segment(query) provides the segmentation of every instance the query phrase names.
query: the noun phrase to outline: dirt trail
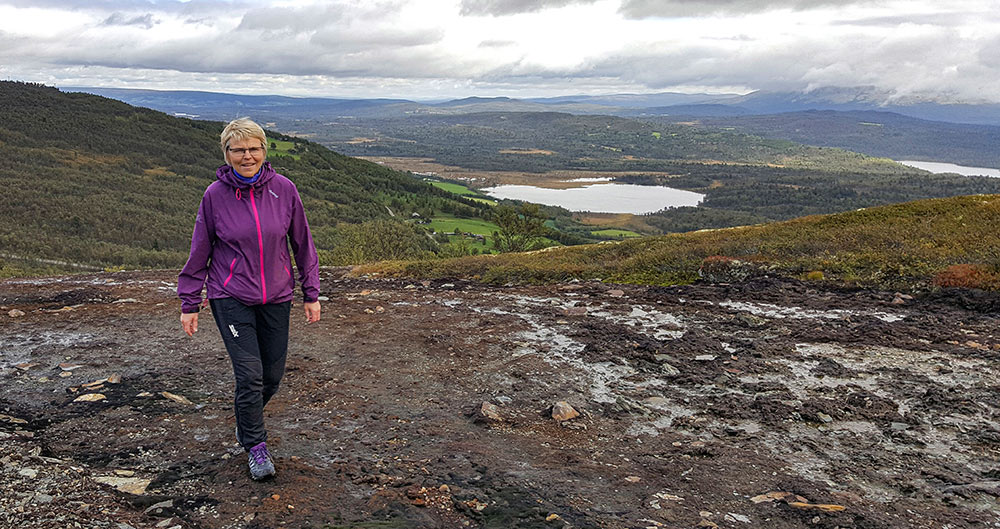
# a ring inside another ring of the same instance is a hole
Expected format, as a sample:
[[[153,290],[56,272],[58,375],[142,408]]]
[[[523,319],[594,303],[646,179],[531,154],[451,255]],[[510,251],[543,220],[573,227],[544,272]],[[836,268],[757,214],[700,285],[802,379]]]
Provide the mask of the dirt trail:
[[[173,272],[118,273],[0,282],[0,527],[219,528],[338,527],[821,528],[1000,528],[1000,340],[996,297],[947,294],[913,299],[891,293],[836,289],[768,279],[742,284],[662,288],[588,283],[499,288],[468,283],[345,279],[329,269],[323,272],[324,320],[307,327],[296,305],[286,379],[265,414],[279,475],[262,484],[248,480],[246,460],[233,439],[231,368],[208,312],[193,339],[179,330]],[[568,401],[582,416],[560,424],[549,414],[556,401]],[[92,402],[75,400],[90,393],[104,396]]]

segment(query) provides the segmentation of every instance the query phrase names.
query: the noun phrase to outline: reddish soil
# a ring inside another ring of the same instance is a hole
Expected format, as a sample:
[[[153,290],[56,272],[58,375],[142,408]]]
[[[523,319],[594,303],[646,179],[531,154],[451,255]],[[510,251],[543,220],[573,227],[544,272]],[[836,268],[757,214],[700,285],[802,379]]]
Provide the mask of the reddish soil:
[[[363,528],[387,527],[454,528],[696,528],[965,528],[1000,527],[1000,340],[997,296],[951,291],[917,298],[764,278],[741,284],[705,284],[667,288],[581,283],[541,286],[493,287],[458,281],[395,281],[342,278],[339,270],[323,270],[323,321],[307,326],[299,306],[295,306],[286,379],[265,413],[279,474],[272,481],[252,482],[233,434],[231,367],[209,313],[192,339],[179,328],[174,272],[121,273],[0,281],[0,527]],[[562,424],[551,417],[551,406],[566,401],[582,414]],[[499,419],[482,415],[483,402],[495,405]],[[88,393],[104,395],[95,402],[75,401]]]

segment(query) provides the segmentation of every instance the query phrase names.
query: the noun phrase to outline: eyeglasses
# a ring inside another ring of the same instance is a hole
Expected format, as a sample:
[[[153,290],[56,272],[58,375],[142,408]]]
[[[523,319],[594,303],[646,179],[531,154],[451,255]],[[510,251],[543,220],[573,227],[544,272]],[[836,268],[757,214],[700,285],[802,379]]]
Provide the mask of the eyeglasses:
[[[246,154],[249,153],[252,157],[257,158],[262,154],[264,150],[262,147],[242,148],[231,148],[227,147],[227,151],[236,156],[241,157]]]

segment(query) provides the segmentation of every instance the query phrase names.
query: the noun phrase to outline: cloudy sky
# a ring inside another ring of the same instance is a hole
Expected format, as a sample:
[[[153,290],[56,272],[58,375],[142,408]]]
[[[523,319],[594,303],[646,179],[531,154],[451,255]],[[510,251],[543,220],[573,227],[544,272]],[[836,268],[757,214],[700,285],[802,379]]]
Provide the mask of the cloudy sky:
[[[931,98],[941,101],[1000,102],[1000,0],[857,0],[343,0],[311,3],[273,0],[88,0],[0,0],[0,77],[54,85],[203,90],[253,94],[429,98],[502,95],[518,97],[631,92],[744,93],[755,90],[809,90],[824,87],[871,87],[891,98]]]

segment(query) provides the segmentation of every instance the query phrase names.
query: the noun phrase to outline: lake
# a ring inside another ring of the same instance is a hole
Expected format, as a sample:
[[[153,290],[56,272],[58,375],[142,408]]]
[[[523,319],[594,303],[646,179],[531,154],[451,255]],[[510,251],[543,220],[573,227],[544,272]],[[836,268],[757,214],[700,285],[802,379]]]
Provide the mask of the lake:
[[[655,212],[668,207],[697,206],[704,198],[703,194],[660,186],[643,186],[630,184],[608,183],[600,183],[583,187],[566,189],[552,189],[523,185],[503,185],[479,190],[495,198],[519,200],[566,208],[571,211],[583,211],[607,213],[623,213],[642,214]]]
[[[955,173],[967,176],[979,176],[1000,177],[1000,169],[963,166],[950,163],[917,161],[897,161],[901,164],[936,173]]]

